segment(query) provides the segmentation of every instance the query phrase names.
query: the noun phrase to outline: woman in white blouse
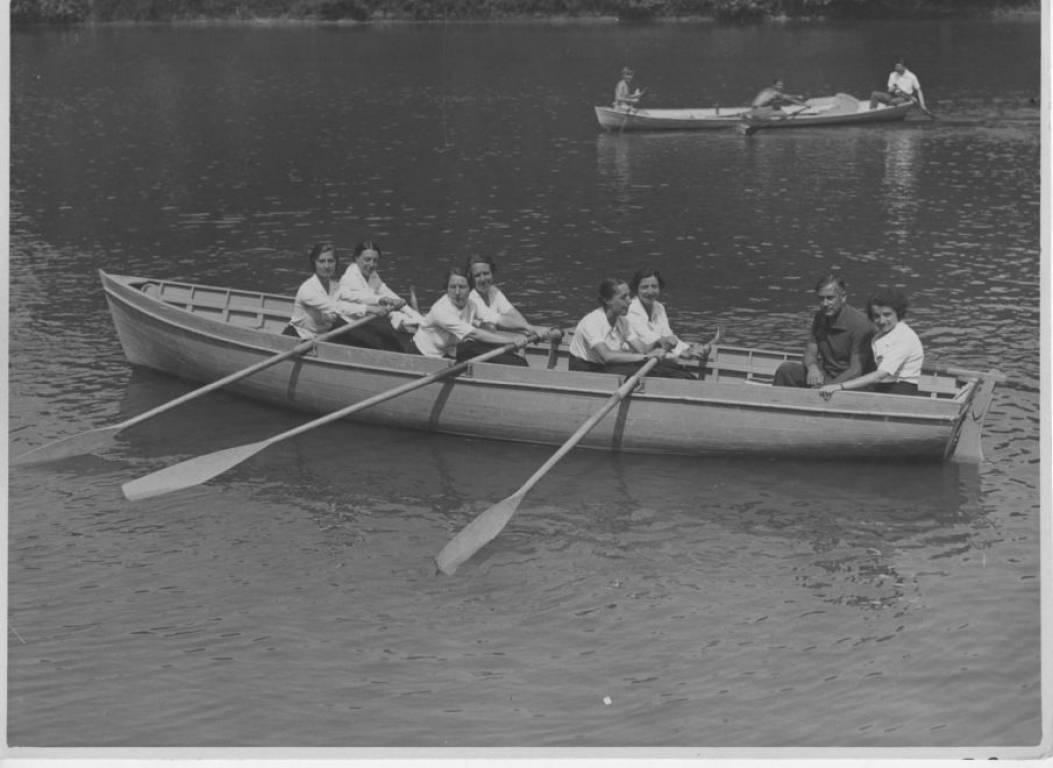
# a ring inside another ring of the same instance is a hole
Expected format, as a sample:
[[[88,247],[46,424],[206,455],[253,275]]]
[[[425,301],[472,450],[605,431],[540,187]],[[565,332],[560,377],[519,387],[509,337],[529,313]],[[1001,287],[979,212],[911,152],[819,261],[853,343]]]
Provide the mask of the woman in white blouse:
[[[356,245],[353,252],[352,263],[348,266],[340,280],[342,298],[369,307],[386,306],[390,311],[390,323],[393,328],[410,334],[415,333],[423,317],[384,283],[377,270],[382,253],[381,248],[373,240],[364,240]]]
[[[386,323],[387,308],[379,307],[368,311],[362,306],[340,298],[340,285],[334,278],[338,263],[334,247],[328,243],[314,244],[308,255],[313,271],[312,276],[302,283],[296,294],[290,323],[283,331],[284,335],[296,336],[303,339],[311,339],[322,333],[347,324],[347,318],[360,318],[366,314],[375,314]],[[369,323],[344,332],[333,338],[334,342],[353,346],[382,348],[383,343]]]
[[[412,341],[415,353],[433,357],[453,356],[460,362],[504,344],[522,340],[523,334],[488,329],[480,324],[475,304],[469,300],[470,286],[465,270],[459,267],[453,267],[446,273],[446,294],[435,302],[423,319]],[[527,366],[526,360],[512,352],[506,352],[488,361],[493,363]]]
[[[561,329],[533,325],[527,321],[521,313],[507,298],[494,282],[497,269],[491,256],[480,255],[469,258],[465,268],[471,289],[468,300],[475,305],[477,322],[482,327],[490,330],[513,331],[522,331],[546,338],[558,340],[562,337]]]
[[[631,301],[629,285],[624,281],[616,278],[606,278],[601,283],[598,290],[600,306],[585,316],[577,325],[569,349],[569,370],[604,372],[630,376],[651,357],[658,357],[661,361],[650,371],[652,376],[674,378],[695,378],[668,359],[664,347],[645,344],[633,331],[627,319],[627,315]]]
[[[871,344],[876,370],[843,382],[824,385],[817,391],[827,400],[836,392],[844,390],[868,390],[892,394],[916,395],[924,361],[923,345],[917,335],[903,319],[907,315],[908,301],[903,291],[892,288],[883,288],[870,298],[867,304],[868,314],[875,328]]]
[[[627,319],[632,332],[649,348],[662,348],[671,356],[678,359],[698,359],[703,360],[708,357],[719,333],[714,337],[714,341],[703,345],[683,341],[675,335],[670,326],[665,308],[659,298],[666,283],[657,269],[646,268],[636,271],[630,283],[630,290],[634,297],[627,312]]]

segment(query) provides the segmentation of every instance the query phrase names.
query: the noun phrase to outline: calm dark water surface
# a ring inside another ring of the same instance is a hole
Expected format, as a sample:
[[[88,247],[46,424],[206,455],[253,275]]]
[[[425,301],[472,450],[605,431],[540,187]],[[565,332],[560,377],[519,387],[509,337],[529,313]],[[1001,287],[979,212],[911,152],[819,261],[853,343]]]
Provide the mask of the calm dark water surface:
[[[701,460],[572,453],[531,493],[503,535],[453,578],[433,577],[430,559],[471,517],[516,489],[550,450],[340,424],[280,444],[202,488],[140,503],[123,500],[120,483],[192,455],[263,438],[300,423],[302,417],[217,393],[130,430],[106,454],[10,472],[8,738],[15,746],[978,747],[982,756],[1039,743],[1040,112],[1040,29],[1037,21],[729,27],[708,24],[414,25],[369,28],[297,26],[129,27],[17,31],[12,36],[10,451],[136,415],[188,390],[191,385],[125,364],[98,286],[97,269],[289,293],[304,279],[308,244],[332,238],[345,252],[367,235],[386,246],[381,271],[393,287],[437,298],[444,267],[479,251],[498,259],[499,281],[532,320],[570,326],[591,307],[598,280],[654,264],[670,279],[666,302],[683,336],[705,336],[720,322],[730,343],[800,347],[818,274],[840,268],[858,305],[878,283],[902,284],[913,298],[910,316],[931,361],[1005,371],[1011,381],[997,391],[980,467]],[[590,108],[608,101],[622,63],[633,63],[652,106],[740,105],[776,73],[796,92],[868,94],[906,54],[940,120],[840,130],[650,135],[600,134]]]

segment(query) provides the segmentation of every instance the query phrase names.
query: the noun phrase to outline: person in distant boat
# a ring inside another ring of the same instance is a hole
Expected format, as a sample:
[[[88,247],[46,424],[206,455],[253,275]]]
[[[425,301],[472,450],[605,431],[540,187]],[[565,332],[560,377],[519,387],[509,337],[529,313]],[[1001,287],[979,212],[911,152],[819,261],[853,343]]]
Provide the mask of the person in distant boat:
[[[649,349],[661,348],[677,360],[697,359],[701,370],[712,349],[712,345],[719,337],[719,330],[713,342],[703,345],[685,342],[677,337],[671,329],[664,305],[658,300],[666,283],[657,269],[646,268],[636,271],[628,286],[633,297],[627,313],[627,319],[631,332]]]
[[[283,330],[283,334],[309,340],[320,334],[346,324],[348,316],[360,318],[366,314],[374,314],[376,322],[371,322],[334,337],[333,342],[354,346],[377,348],[387,348],[377,330],[377,324],[386,323],[387,307],[379,306],[371,309],[340,298],[340,285],[334,278],[338,263],[334,247],[327,242],[314,245],[308,255],[314,274],[301,285],[297,292],[289,325]]]
[[[826,274],[818,280],[814,289],[820,306],[814,315],[802,362],[788,361],[781,364],[774,374],[774,386],[808,387],[817,388],[827,384],[837,384],[858,377],[872,368],[870,343],[873,332],[871,324],[864,314],[847,303],[847,287],[845,281],[837,274]]]
[[[622,69],[622,78],[616,86],[613,106],[616,109],[628,111],[635,109],[637,104],[646,92],[638,88],[634,91],[630,91],[634,75],[634,70],[627,66]]]
[[[415,332],[419,326],[422,316],[389,288],[380,277],[377,268],[382,252],[379,246],[373,240],[364,240],[356,245],[353,252],[352,263],[348,266],[340,280],[341,296],[345,300],[363,305],[369,308],[384,306],[389,309],[390,325],[395,329],[411,334]]]
[[[629,286],[625,281],[615,278],[604,278],[599,287],[599,307],[588,314],[577,324],[569,349],[569,369],[573,371],[585,371],[632,375],[651,358],[656,357],[661,361],[649,372],[651,376],[671,378],[695,378],[679,367],[674,360],[669,360],[666,350],[661,346],[654,347],[644,342],[635,335],[627,319],[631,298]]]
[[[904,321],[908,307],[908,300],[902,291],[892,288],[883,288],[869,299],[867,304],[869,316],[876,329],[871,342],[876,369],[863,375],[824,385],[819,388],[819,394],[827,400],[836,392],[844,390],[869,390],[892,394],[916,395],[924,361],[923,345],[916,333]]]
[[[468,300],[474,304],[478,326],[488,330],[529,332],[539,337],[558,339],[562,337],[561,329],[531,325],[494,283],[496,268],[495,262],[490,256],[479,255],[469,258],[465,268],[471,290]]]
[[[469,300],[470,286],[466,271],[459,267],[452,267],[446,274],[446,294],[432,305],[412,339],[413,351],[426,356],[438,357],[453,356],[459,362],[481,354],[495,347],[522,340],[526,334],[492,330],[480,327],[476,313],[476,304]],[[488,360],[492,363],[527,366],[526,360],[512,351]]]
[[[808,106],[802,95],[789,94],[784,91],[784,84],[781,78],[776,78],[771,85],[766,87],[760,91],[751,103],[750,117],[765,119],[769,119],[782,116],[782,106],[795,105]]]
[[[895,63],[893,71],[889,75],[887,85],[887,92],[875,91],[870,94],[870,109],[876,109],[879,102],[888,105],[897,105],[915,101],[922,110],[927,112],[923,93],[918,79],[915,74],[906,68],[904,60],[900,59]]]

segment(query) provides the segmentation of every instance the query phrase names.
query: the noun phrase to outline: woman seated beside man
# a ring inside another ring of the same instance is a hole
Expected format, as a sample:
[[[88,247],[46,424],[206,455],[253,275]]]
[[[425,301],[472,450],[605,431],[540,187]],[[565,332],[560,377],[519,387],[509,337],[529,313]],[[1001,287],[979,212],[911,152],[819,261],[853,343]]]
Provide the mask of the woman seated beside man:
[[[633,330],[627,318],[631,300],[629,285],[623,279],[605,278],[599,286],[599,307],[588,314],[578,324],[569,348],[569,370],[613,373],[626,376],[634,374],[649,358],[656,357],[661,361],[650,371],[651,376],[672,378],[694,378],[690,373],[679,367],[674,360],[668,358],[665,348],[660,344],[656,346],[641,340]]]
[[[331,341],[352,346],[402,351],[402,346],[394,335],[387,317],[389,306],[381,304],[368,305],[349,301],[342,297],[342,288],[334,278],[338,263],[334,247],[328,243],[321,243],[313,246],[308,256],[314,273],[302,284],[297,292],[289,325],[283,330],[283,334],[311,340],[320,334],[348,324],[348,319],[359,320],[369,315],[374,316],[366,322],[334,337]]]
[[[446,294],[435,302],[425,316],[413,338],[411,351],[427,356],[438,357],[454,356],[459,363],[502,345],[523,340],[525,336],[534,336],[531,332],[519,333],[488,329],[480,324],[476,304],[468,299],[471,291],[466,270],[454,266],[447,273],[445,283]],[[491,359],[487,362],[521,366],[527,366],[526,360],[513,352],[507,352]]]
[[[637,271],[629,284],[633,298],[626,316],[630,330],[648,349],[662,348],[676,361],[697,360],[701,372],[707,358],[720,335],[720,329],[708,344],[688,343],[677,337],[672,331],[664,305],[658,300],[666,283],[657,269],[646,268]]]
[[[899,289],[885,288],[880,290],[867,301],[868,316],[876,329],[871,344],[876,370],[839,383],[826,384],[817,390],[825,400],[840,390],[865,390],[891,394],[917,395],[924,359],[923,346],[918,336],[903,319],[907,315],[908,299]]]

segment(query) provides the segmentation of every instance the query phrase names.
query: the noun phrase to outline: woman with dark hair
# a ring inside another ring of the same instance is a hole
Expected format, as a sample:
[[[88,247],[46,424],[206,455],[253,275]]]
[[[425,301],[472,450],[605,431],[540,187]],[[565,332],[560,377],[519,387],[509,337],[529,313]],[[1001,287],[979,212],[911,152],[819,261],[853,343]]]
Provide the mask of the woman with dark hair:
[[[913,395],[917,394],[924,358],[923,346],[917,335],[904,321],[908,308],[908,302],[904,292],[894,288],[882,288],[867,301],[868,316],[876,329],[871,344],[876,370],[858,377],[838,383],[824,385],[817,391],[828,400],[836,391],[867,389],[883,393]]]
[[[634,297],[627,312],[627,318],[631,331],[649,348],[662,348],[673,357],[680,359],[706,359],[711,351],[712,345],[719,336],[719,331],[713,342],[703,345],[683,341],[676,336],[671,329],[664,305],[658,300],[666,284],[658,269],[647,268],[636,271],[630,283],[630,291]]]
[[[371,321],[332,338],[334,342],[352,346],[403,351],[403,347],[395,336],[386,318],[388,308],[384,306],[369,307],[342,298],[340,284],[333,278],[337,268],[337,259],[334,247],[328,243],[314,244],[308,255],[314,274],[303,283],[297,292],[290,322],[283,334],[308,339],[347,323],[347,318],[358,319],[368,314],[377,315]]]
[[[475,304],[469,301],[470,286],[465,269],[453,266],[446,274],[444,296],[434,303],[424,318],[412,341],[414,351],[422,355],[435,357],[454,356],[458,362],[474,357],[496,347],[521,340],[524,334],[490,330],[480,327],[477,321]],[[488,360],[492,363],[527,366],[526,359],[514,353],[508,352]]]
[[[283,331],[284,335],[294,336],[304,339],[309,339],[346,323],[341,317],[348,312],[354,308],[338,300],[339,283],[333,278],[338,265],[334,247],[329,243],[318,243],[313,245],[308,255],[313,275],[301,284],[296,294],[290,322]],[[338,336],[333,340],[347,344],[346,336]]]
[[[563,335],[559,328],[547,328],[530,324],[521,313],[507,298],[494,282],[497,269],[491,256],[480,255],[469,258],[465,269],[471,289],[468,300],[475,305],[477,324],[488,330],[517,331],[524,331],[538,336],[558,339]]]
[[[577,325],[569,349],[569,370],[612,373],[622,375],[633,375],[649,358],[656,357],[661,361],[650,372],[656,377],[693,378],[689,373],[666,361],[666,351],[660,346],[649,349],[632,331],[626,317],[631,301],[629,287],[625,281],[615,278],[604,278],[598,289],[600,306],[585,316]]]
[[[377,270],[382,253],[381,248],[373,240],[364,240],[355,245],[351,262],[340,279],[341,297],[351,302],[361,304],[368,308],[384,306],[390,310],[390,324],[393,328],[409,333],[415,332],[423,318],[384,283]]]

